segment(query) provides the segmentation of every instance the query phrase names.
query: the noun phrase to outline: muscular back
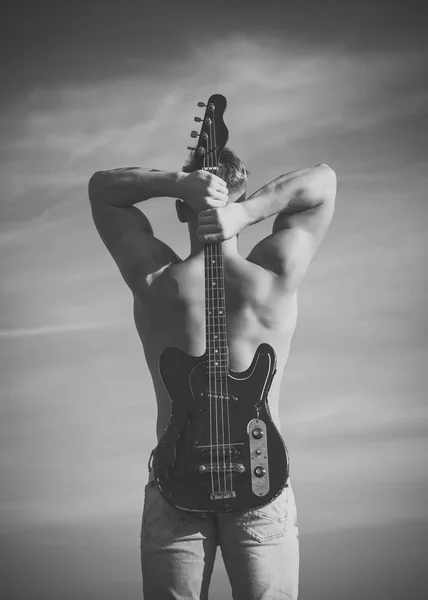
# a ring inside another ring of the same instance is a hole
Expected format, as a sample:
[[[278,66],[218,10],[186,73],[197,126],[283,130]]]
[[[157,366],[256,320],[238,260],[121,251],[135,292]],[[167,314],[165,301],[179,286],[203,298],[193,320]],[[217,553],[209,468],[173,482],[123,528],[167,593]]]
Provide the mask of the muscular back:
[[[247,200],[244,208],[225,207],[203,212],[202,229],[213,242],[222,242],[225,285],[226,313],[230,368],[238,372],[247,370],[260,343],[269,343],[277,354],[277,372],[269,393],[270,411],[280,430],[278,403],[280,385],[296,323],[297,309],[297,289],[329,225],[333,213],[336,188],[335,174],[326,164],[286,174],[262,188]],[[182,260],[163,242],[155,237],[147,217],[132,204],[157,195],[175,195],[175,191],[187,193],[186,188],[170,189],[171,175],[160,173],[152,174],[139,169],[111,171],[106,180],[103,173],[95,174],[90,183],[90,198],[94,222],[101,237],[118,266],[123,277],[133,293],[135,321],[153,381],[158,406],[157,435],[161,436],[169,420],[171,403],[158,371],[158,362],[163,349],[175,347],[197,357],[205,353],[205,327],[204,242],[198,244],[187,259]],[[235,235],[240,229],[273,214],[277,214],[271,235],[259,242],[246,259],[238,254]],[[224,185],[216,176],[187,174],[188,181],[192,180]],[[224,196],[224,189],[216,192],[214,187],[210,201],[215,203],[215,193]],[[246,216],[243,221],[236,221],[237,214]]]
[[[190,354],[200,357],[205,351],[205,334],[204,257],[202,252],[183,261],[177,260],[147,277],[147,286],[141,294],[135,293],[134,313],[136,326],[143,345],[148,365],[152,376],[158,404],[158,421],[157,432],[160,436],[168,421],[170,413],[170,402],[159,376],[158,362],[161,352],[168,347],[177,347]],[[247,369],[259,344],[263,342],[268,343],[276,350],[278,362],[277,372],[270,394],[271,411],[278,427],[278,405],[279,385],[288,356],[290,343],[296,325],[297,304],[295,291],[288,291],[274,273],[236,254],[224,254],[224,269],[227,325],[230,367],[239,372]]]

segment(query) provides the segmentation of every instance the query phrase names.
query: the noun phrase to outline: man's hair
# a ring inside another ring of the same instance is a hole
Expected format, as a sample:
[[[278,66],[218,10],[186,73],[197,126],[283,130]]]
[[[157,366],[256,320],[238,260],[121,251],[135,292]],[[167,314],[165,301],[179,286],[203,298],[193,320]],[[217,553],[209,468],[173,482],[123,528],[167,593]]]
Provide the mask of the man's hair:
[[[248,176],[250,173],[241,160],[231,149],[225,147],[221,153],[219,162],[218,163],[218,168],[215,172],[215,174],[226,182],[229,192],[233,193],[243,188],[246,184]],[[198,169],[197,163],[195,159],[195,153],[192,151],[187,162],[183,167],[183,172],[190,173]]]

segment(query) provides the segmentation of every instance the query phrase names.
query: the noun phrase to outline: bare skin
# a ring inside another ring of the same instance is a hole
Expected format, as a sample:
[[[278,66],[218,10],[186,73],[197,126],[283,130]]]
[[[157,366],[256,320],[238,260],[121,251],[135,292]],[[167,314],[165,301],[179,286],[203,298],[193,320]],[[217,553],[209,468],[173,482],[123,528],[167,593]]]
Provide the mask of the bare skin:
[[[335,203],[336,179],[334,172],[325,164],[283,175],[265,186],[242,203],[242,190],[229,195],[225,182],[204,170],[189,174],[156,172],[144,169],[122,169],[96,173],[89,183],[89,193],[95,225],[133,294],[135,324],[142,343],[154,386],[157,402],[157,437],[160,438],[169,420],[171,403],[158,371],[159,356],[166,347],[176,347],[192,355],[199,356],[205,352],[204,255],[204,243],[222,242],[224,262],[227,326],[230,367],[239,373],[248,367],[259,344],[265,342],[275,349],[277,356],[277,372],[268,397],[272,417],[280,431],[279,410],[280,386],[296,324],[298,287],[331,221]],[[179,218],[188,223],[191,251],[188,257],[182,260],[169,246],[156,238],[146,216],[132,205],[157,196],[169,196],[183,200],[177,211]],[[257,244],[245,259],[238,253],[237,235],[244,227],[276,214],[272,234]]]

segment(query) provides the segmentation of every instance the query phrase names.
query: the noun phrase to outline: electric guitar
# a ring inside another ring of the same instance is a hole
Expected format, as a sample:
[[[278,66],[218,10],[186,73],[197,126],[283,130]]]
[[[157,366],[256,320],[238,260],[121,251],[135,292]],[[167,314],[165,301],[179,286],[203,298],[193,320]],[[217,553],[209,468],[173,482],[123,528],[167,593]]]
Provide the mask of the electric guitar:
[[[206,352],[197,358],[176,348],[166,348],[159,358],[159,372],[173,404],[170,420],[154,452],[153,468],[155,480],[163,497],[173,506],[191,512],[218,512],[243,511],[267,505],[286,487],[289,468],[288,452],[282,438],[271,417],[268,404],[268,394],[276,369],[276,355],[274,349],[266,343],[260,344],[248,369],[242,372],[236,372],[229,368],[223,259],[221,242],[204,245]],[[217,94],[210,97],[207,104],[200,102],[197,106],[206,107],[204,118],[195,117],[195,121],[203,123],[194,156],[200,168],[216,173],[221,153],[228,140],[228,130],[222,118],[227,105],[225,96]],[[198,137],[198,133],[192,130],[191,137]]]

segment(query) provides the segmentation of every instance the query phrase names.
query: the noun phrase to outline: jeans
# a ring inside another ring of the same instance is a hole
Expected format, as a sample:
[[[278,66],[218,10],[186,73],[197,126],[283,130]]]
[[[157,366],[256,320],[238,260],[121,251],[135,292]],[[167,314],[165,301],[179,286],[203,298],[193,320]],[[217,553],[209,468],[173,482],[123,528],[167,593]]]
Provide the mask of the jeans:
[[[281,494],[268,505],[259,509],[238,513],[212,513],[203,514],[187,512],[175,508],[165,501],[158,489],[151,470],[145,494],[141,535],[141,557],[144,600],[208,600],[208,589],[213,569],[217,546],[221,548],[222,556],[232,589],[233,600],[296,600],[298,593],[299,549],[296,505],[293,492],[289,482]]]

